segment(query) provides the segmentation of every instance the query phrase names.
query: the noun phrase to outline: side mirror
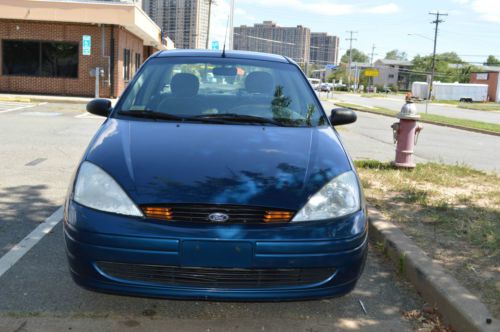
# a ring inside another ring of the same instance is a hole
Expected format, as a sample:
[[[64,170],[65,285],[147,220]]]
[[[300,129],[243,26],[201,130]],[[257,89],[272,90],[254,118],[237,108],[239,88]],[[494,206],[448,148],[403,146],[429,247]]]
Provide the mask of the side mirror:
[[[334,126],[343,125],[353,123],[357,120],[357,116],[355,112],[353,110],[346,108],[336,108],[332,110],[330,118],[331,124]]]
[[[111,110],[112,104],[110,100],[106,99],[94,99],[88,103],[86,107],[86,110],[90,113],[95,115],[107,117],[109,114]]]

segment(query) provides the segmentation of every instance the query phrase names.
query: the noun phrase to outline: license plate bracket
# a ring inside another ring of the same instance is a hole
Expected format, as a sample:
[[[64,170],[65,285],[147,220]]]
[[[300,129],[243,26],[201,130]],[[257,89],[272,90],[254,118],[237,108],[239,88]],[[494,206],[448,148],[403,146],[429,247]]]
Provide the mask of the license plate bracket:
[[[195,241],[190,240],[186,241],[183,241],[181,247],[181,264],[184,266],[207,267],[220,267],[247,268],[252,266],[253,254],[253,247],[251,243],[234,241]]]

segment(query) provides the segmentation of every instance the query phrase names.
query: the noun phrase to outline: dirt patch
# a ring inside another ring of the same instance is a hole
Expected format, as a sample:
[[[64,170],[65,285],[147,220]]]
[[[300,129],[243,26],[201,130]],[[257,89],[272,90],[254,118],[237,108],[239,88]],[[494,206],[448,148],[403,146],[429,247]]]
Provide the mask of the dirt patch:
[[[390,164],[373,161],[356,161],[368,203],[378,209],[393,222],[399,226],[404,233],[412,238],[429,256],[438,261],[468,289],[479,296],[497,318],[500,315],[500,177],[471,169],[461,165],[453,166],[434,163],[422,164],[412,171],[394,169]]]

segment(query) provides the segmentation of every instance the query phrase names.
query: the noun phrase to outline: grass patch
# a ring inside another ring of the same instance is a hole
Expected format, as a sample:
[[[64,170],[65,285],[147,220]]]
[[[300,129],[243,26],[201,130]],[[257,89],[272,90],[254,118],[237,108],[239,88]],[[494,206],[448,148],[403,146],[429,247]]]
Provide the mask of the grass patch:
[[[460,104],[460,102],[455,100],[432,100],[431,103],[441,104],[458,105]],[[424,103],[425,103],[425,100],[421,102]]]
[[[459,108],[476,110],[485,111],[500,111],[500,103],[488,102],[480,102],[466,103],[455,100],[433,100],[432,103],[439,104],[443,104],[454,105],[458,107]],[[426,101],[422,101],[423,104]]]
[[[388,94],[382,93],[364,93],[366,94],[361,94],[361,97],[368,98],[385,98],[389,95]]]
[[[471,129],[478,130],[495,133],[500,133],[500,124],[489,123],[465,119],[461,119],[432,114],[424,114],[420,113],[421,120],[427,121],[431,123],[445,125],[453,126],[466,129]],[[360,105],[348,103],[335,103],[337,106],[351,108],[355,110],[371,112],[384,115],[394,116],[400,112],[389,109],[381,107],[368,107]]]
[[[483,300],[496,315],[500,314],[500,277],[498,273],[500,257],[500,176],[476,170],[464,165],[447,165],[436,163],[418,164],[414,170],[395,169],[392,164],[371,160],[355,161],[368,203],[378,209],[418,243],[425,252],[434,259],[441,261],[445,268],[471,290],[480,294]],[[492,288],[484,288],[484,285],[497,285]]]
[[[460,108],[476,110],[485,111],[500,111],[500,104],[498,103],[461,103],[457,106]]]

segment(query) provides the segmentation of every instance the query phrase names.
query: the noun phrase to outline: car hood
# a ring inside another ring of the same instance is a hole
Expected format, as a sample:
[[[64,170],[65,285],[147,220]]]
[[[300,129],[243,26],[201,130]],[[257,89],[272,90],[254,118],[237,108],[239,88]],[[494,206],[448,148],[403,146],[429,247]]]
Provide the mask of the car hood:
[[[249,205],[297,210],[329,180],[351,168],[349,161],[335,133],[330,127],[312,128],[300,128],[265,126],[159,122],[127,120],[110,118],[102,126],[89,146],[85,159],[99,166],[111,175],[127,192],[137,204],[200,203]]]

